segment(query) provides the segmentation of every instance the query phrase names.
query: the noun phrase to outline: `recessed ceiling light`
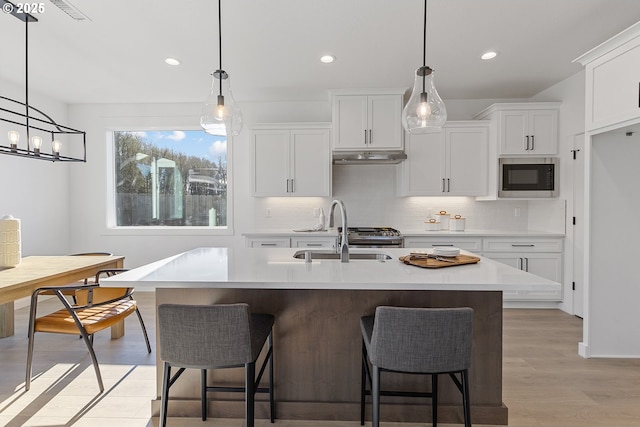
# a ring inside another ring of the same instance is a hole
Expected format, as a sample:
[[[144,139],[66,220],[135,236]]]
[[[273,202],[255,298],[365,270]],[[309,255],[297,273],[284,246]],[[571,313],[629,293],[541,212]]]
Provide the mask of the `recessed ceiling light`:
[[[169,65],[176,66],[181,64],[181,62],[177,59],[169,57],[165,59],[165,63]]]
[[[331,55],[324,55],[320,57],[320,61],[324,63],[330,63],[334,61],[335,60],[335,56]]]
[[[493,51],[487,51],[489,52],[485,52],[481,57],[481,59],[486,60],[492,59],[496,57],[497,56],[497,52]]]

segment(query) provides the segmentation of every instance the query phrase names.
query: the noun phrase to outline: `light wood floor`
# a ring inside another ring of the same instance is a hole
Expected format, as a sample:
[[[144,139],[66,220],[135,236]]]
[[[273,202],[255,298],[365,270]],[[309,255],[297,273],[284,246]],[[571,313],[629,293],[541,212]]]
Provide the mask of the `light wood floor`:
[[[0,339],[0,426],[155,427],[159,421],[150,417],[150,400],[155,397],[155,354],[147,355],[136,317],[131,315],[126,324],[126,337],[111,342],[108,331],[97,334],[95,345],[105,384],[105,393],[100,395],[91,363],[82,341],[75,337],[50,334],[37,334],[34,364],[34,379],[29,393],[23,390],[27,341],[26,337],[27,309],[19,309],[16,315],[16,334],[12,337]],[[583,359],[577,355],[577,346],[582,337],[582,320],[556,310],[512,310],[504,311],[504,380],[503,399],[509,410],[509,425],[519,427],[640,427],[640,360],[616,359]],[[171,418],[169,425],[175,427],[238,427],[244,425],[242,420],[208,420]],[[137,297],[152,341],[155,337],[154,301],[151,293],[138,293]],[[275,427],[357,427],[359,423],[276,420]],[[385,427],[417,427],[419,424],[381,423]],[[257,420],[256,427],[271,426],[266,420]]]

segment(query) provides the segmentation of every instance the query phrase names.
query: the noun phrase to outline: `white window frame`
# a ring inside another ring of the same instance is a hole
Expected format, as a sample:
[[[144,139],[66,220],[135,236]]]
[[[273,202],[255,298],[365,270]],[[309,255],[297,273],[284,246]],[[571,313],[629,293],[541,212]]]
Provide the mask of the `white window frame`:
[[[106,183],[106,214],[105,235],[134,236],[200,236],[204,235],[213,236],[229,236],[234,235],[233,220],[233,198],[234,190],[233,167],[233,137],[227,137],[227,225],[214,227],[198,226],[117,226],[116,206],[115,169],[114,132],[157,131],[165,131],[180,130],[184,131],[203,130],[199,127],[196,127],[192,124],[188,126],[172,124],[152,125],[142,123],[138,125],[124,125],[110,124],[106,129],[106,151],[105,155],[107,176]]]

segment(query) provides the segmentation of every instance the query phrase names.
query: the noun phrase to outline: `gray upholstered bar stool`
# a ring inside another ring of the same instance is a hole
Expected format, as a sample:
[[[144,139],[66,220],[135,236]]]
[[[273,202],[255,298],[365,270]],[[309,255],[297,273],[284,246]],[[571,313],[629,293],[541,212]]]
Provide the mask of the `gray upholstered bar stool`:
[[[361,317],[362,342],[361,425],[364,425],[365,398],[366,394],[372,394],[372,427],[378,427],[380,418],[380,395],[423,397],[431,397],[433,427],[437,426],[438,374],[448,374],[462,394],[465,427],[471,427],[468,375],[471,359],[473,310],[467,307],[459,308],[410,308],[381,306],[376,308],[375,316]],[[380,384],[381,371],[431,375],[431,392],[382,391]],[[369,391],[366,386],[367,378],[371,387]]]
[[[158,322],[159,354],[163,364],[163,378],[160,427],[166,426],[169,389],[186,368],[201,369],[201,381],[202,421],[207,420],[206,393],[210,391],[245,392],[246,427],[254,427],[254,400],[256,392],[268,392],[270,404],[270,421],[274,423],[275,407],[273,391],[273,348],[272,329],[274,322],[274,316],[267,314],[251,314],[247,304],[194,305],[162,304],[158,307]],[[233,368],[245,366],[245,387],[215,387],[207,386],[207,369]],[[268,340],[268,350],[256,379],[256,362],[264,346]],[[258,387],[267,364],[269,365],[269,388]],[[180,367],[176,374],[171,377],[171,367]]]

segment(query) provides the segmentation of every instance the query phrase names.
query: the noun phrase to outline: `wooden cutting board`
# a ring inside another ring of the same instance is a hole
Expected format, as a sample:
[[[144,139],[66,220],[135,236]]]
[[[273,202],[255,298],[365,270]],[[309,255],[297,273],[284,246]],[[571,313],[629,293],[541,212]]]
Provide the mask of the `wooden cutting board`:
[[[454,262],[443,261],[433,258],[427,258],[420,256],[405,255],[398,259],[406,264],[424,268],[439,268],[455,266],[467,264],[473,264],[480,261],[479,257],[467,255],[460,255],[449,258]]]

